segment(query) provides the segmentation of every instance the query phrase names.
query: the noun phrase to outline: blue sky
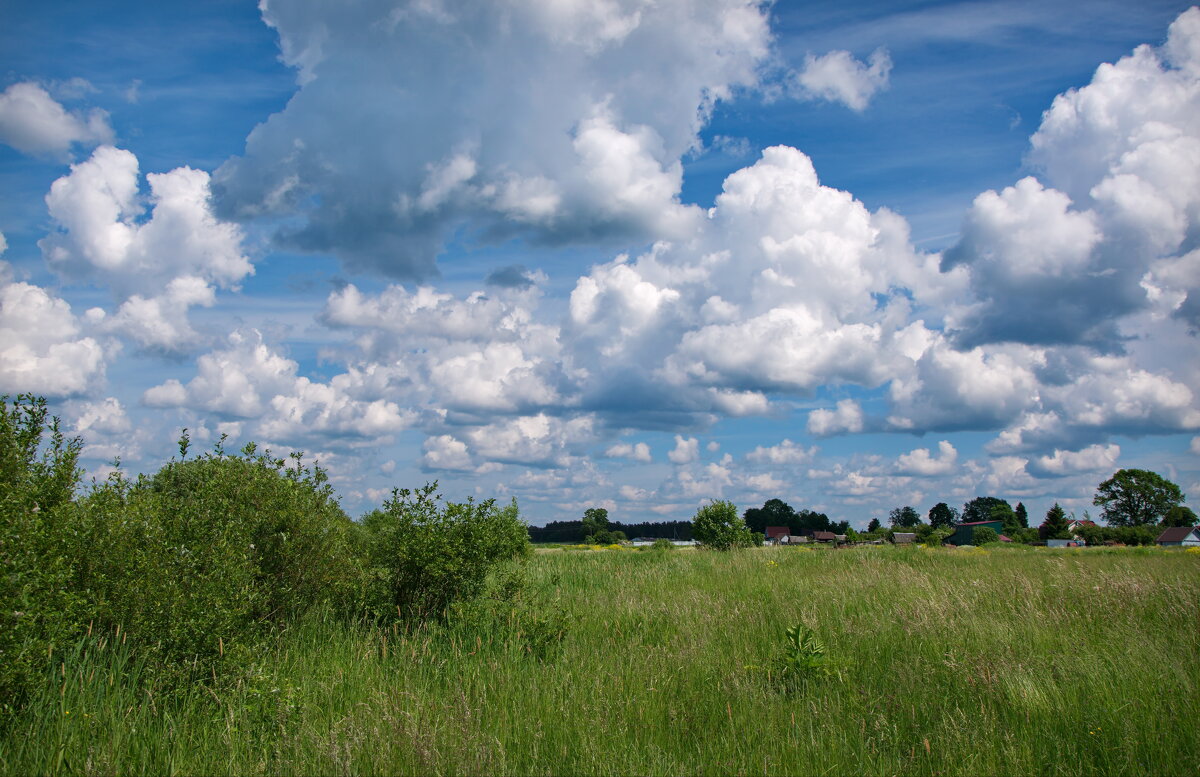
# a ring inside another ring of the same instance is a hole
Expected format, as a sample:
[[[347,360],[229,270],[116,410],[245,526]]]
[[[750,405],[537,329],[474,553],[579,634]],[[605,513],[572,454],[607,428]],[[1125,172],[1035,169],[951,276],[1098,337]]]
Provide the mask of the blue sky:
[[[1000,495],[1040,516],[1056,501],[1082,513],[1099,482],[1121,466],[1156,469],[1193,494],[1200,488],[1200,307],[1200,11],[1181,3],[988,3],[534,2],[357,2],[334,10],[303,2],[6,4],[0,43],[0,392],[41,392],[85,441],[88,471],[101,476],[116,456],[131,470],[159,467],[183,426],[203,445],[223,434],[321,458],[353,515],[377,504],[388,490],[437,479],[448,496],[517,497],[531,523],[573,518],[601,504],[618,520],[687,519],[706,498],[729,498],[744,509],[774,497],[862,525],[896,507]]]

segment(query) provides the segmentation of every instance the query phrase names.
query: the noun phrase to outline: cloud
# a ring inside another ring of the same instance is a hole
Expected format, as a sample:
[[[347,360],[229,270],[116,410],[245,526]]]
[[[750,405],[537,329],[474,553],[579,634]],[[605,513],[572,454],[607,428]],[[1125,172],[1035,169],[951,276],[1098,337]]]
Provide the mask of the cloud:
[[[813,446],[806,449],[796,444],[789,439],[784,439],[780,444],[770,447],[758,446],[752,451],[746,454],[747,461],[776,466],[796,466],[810,462],[816,456],[817,448]]]
[[[1165,47],[1139,46],[1131,55],[1097,68],[1090,84],[1058,95],[1031,139],[1030,163],[1044,179],[1027,178],[1002,191],[981,193],[967,216],[961,242],[945,255],[947,267],[968,266],[978,304],[953,325],[962,346],[999,342],[1084,344],[1113,353],[1123,348],[1122,318],[1152,305],[1198,324],[1200,275],[1195,269],[1197,258],[1188,256],[1200,218],[1200,51],[1200,9],[1192,8],[1172,23]]]
[[[896,464],[896,471],[902,474],[926,477],[946,475],[952,473],[955,469],[958,453],[954,446],[948,440],[943,440],[938,443],[938,454],[935,458],[927,448],[919,448],[898,457]]]
[[[810,98],[842,103],[856,112],[864,112],[870,100],[875,94],[888,88],[892,62],[886,49],[878,48],[871,55],[868,64],[854,58],[849,51],[836,50],[820,56],[807,55],[803,69],[796,76],[796,84],[801,95]]]
[[[299,88],[286,107],[251,132],[243,156],[229,160],[216,174],[220,213],[244,218],[301,213],[303,224],[278,234],[280,244],[339,255],[352,269],[368,269],[408,280],[435,275],[434,255],[456,227],[487,239],[516,234],[549,243],[685,234],[700,213],[679,203],[683,155],[699,145],[698,134],[716,103],[758,83],[758,69],[770,52],[767,10],[752,0],[679,1],[613,0],[601,3],[478,3],[454,0],[403,7],[376,0],[357,4],[352,12],[295,1],[263,5],[263,19],[278,32],[284,62],[298,69]]]
[[[687,464],[696,461],[699,457],[699,447],[697,438],[685,438],[679,435],[675,435],[675,448],[668,453],[668,460],[677,465]]]
[[[861,432],[864,427],[864,418],[862,410],[858,403],[850,399],[838,400],[835,410],[821,409],[812,410],[809,414],[807,424],[807,429],[809,433],[819,437],[829,436],[842,433],[854,433]]]
[[[26,154],[64,159],[74,145],[93,145],[112,142],[114,132],[108,122],[108,114],[97,108],[85,114],[79,111],[68,111],[38,84],[29,82],[11,84],[0,96],[0,141]]]
[[[96,338],[84,334],[84,325],[73,315],[70,304],[34,284],[5,282],[0,277],[0,394],[32,393],[48,397],[61,397],[85,394],[102,384],[105,377],[107,356],[105,347]]]
[[[648,444],[642,442],[633,444],[627,443],[620,443],[610,446],[605,452],[605,456],[609,458],[625,458],[644,463],[649,463],[652,459],[651,452]]]
[[[238,226],[217,220],[210,210],[208,173],[184,167],[163,174],[148,174],[150,215],[146,219],[139,192],[138,160],[131,152],[103,145],[86,161],[72,166],[69,174],[54,181],[45,202],[59,229],[38,242],[48,265],[63,277],[75,281],[91,281],[110,288],[121,303],[114,316],[107,321],[108,330],[127,336],[143,347],[171,351],[193,344],[198,337],[187,321],[187,310],[194,305],[210,306],[215,300],[215,288],[233,288],[254,269],[242,249],[243,234]]]
[[[227,346],[198,357],[196,374],[186,385],[173,378],[146,391],[142,401],[150,407],[187,407],[212,412],[223,418],[255,420],[254,433],[263,438],[277,440],[311,440],[336,442],[340,438],[373,440],[391,435],[413,424],[416,416],[379,393],[386,380],[372,370],[362,371],[352,369],[322,383],[297,374],[298,364],[269,348],[258,331],[235,331],[229,336]]]
[[[1029,472],[1036,477],[1061,477],[1074,474],[1105,471],[1110,472],[1115,466],[1120,454],[1120,447],[1115,444],[1097,444],[1078,451],[1054,450],[1051,455],[1038,457],[1030,462],[1028,468]]]

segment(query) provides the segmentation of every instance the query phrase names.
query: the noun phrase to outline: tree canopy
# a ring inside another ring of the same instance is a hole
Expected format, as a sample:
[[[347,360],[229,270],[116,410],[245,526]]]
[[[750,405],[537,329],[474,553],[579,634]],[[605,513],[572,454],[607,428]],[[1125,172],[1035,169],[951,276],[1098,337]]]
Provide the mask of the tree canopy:
[[[1156,524],[1163,520],[1171,509],[1182,504],[1186,498],[1178,485],[1151,471],[1136,469],[1121,469],[1099,485],[1092,503],[1101,508],[1104,520],[1111,526],[1138,526]]]
[[[1198,521],[1197,517],[1194,511],[1187,507],[1182,505],[1176,505],[1169,510],[1165,516],[1162,523],[1163,527],[1189,527],[1196,526]]]
[[[969,501],[964,505],[960,519],[964,523],[1002,519],[1002,516],[993,516],[994,511],[998,507],[1007,508],[1008,512],[1012,512],[1011,507],[1007,501],[996,497],[987,496],[983,497],[977,497]]]
[[[893,528],[909,528],[917,526],[920,522],[920,516],[918,512],[910,506],[905,506],[891,510],[889,517],[889,522]]]
[[[944,502],[939,502],[930,509],[928,516],[930,525],[934,528],[946,528],[950,527],[958,520],[959,514],[957,510],[949,506]]]
[[[1069,539],[1068,522],[1064,510],[1056,503],[1047,511],[1045,519],[1037,531],[1041,540],[1057,539]]]
[[[729,501],[715,501],[699,508],[693,519],[692,536],[701,544],[717,550],[728,550],[739,547],[746,547],[753,544],[752,531],[738,514],[735,506]]]

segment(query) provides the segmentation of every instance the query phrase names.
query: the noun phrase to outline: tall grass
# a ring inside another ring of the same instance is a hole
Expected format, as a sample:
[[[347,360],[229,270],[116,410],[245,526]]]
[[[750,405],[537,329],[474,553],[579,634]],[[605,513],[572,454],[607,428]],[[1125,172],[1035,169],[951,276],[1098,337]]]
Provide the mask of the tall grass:
[[[1200,557],[1159,551],[867,548],[833,552],[767,548],[737,552],[540,553],[528,562],[526,586],[512,586],[512,597],[455,607],[447,620],[385,629],[315,615],[276,636],[271,647],[236,673],[161,696],[138,656],[110,635],[88,637],[60,658],[26,709],[0,724],[0,766],[4,773],[171,774],[1115,774],[1180,775],[1200,772],[1200,745],[1193,731],[1200,704]],[[783,647],[785,629],[799,622],[817,632],[836,671],[793,684],[780,684],[770,670]]]

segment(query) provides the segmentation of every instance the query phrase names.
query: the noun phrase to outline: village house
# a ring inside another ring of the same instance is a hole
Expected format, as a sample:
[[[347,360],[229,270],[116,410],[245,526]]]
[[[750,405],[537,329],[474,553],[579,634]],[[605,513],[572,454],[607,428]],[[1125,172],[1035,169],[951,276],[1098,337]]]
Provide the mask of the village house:
[[[1011,543],[1011,539],[1002,534],[1004,521],[998,520],[982,521],[961,523],[954,526],[954,533],[947,538],[944,542],[957,546],[973,544],[974,534],[977,529],[985,527],[992,528],[999,536],[1000,541]]]
[[[1161,547],[1200,547],[1200,527],[1173,527],[1165,529],[1157,538],[1156,543]]]
[[[916,542],[916,533],[898,532],[894,532],[892,535],[892,542],[897,545],[902,544],[912,544]]]

